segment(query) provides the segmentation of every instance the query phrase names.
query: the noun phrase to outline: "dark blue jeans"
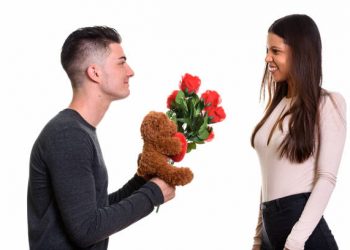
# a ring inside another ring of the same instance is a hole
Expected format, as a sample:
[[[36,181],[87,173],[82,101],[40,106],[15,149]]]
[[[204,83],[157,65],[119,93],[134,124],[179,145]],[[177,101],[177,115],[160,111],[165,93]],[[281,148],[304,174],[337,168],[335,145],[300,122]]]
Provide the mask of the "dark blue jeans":
[[[263,241],[261,250],[283,250],[286,240],[294,225],[299,219],[307,201],[311,193],[303,193],[285,197],[267,202],[262,203],[261,207],[263,219],[263,229],[262,235]],[[305,250],[338,250],[338,247],[334,238],[323,216],[305,244]]]

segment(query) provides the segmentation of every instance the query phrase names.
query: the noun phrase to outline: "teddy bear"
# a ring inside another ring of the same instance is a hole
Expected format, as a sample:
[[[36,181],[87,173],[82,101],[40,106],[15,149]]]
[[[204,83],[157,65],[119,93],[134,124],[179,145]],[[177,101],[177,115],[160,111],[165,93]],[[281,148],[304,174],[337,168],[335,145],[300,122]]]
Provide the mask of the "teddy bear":
[[[181,133],[177,132],[177,126],[173,121],[169,119],[165,113],[160,112],[150,111],[144,118],[141,125],[141,135],[144,142],[142,152],[139,157],[137,174],[147,179],[154,177],[159,177],[170,185],[172,186],[185,185],[189,183],[193,178],[193,172],[187,167],[177,167],[171,164],[169,160],[177,162],[182,160],[186,152],[187,144],[185,136]]]

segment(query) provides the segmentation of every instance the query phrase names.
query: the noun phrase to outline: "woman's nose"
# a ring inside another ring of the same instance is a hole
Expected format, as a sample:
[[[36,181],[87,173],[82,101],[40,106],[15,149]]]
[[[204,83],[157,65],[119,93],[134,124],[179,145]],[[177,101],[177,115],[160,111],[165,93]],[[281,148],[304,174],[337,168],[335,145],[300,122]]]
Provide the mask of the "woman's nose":
[[[268,53],[267,53],[265,58],[265,62],[268,63],[273,61],[273,60],[272,56]]]

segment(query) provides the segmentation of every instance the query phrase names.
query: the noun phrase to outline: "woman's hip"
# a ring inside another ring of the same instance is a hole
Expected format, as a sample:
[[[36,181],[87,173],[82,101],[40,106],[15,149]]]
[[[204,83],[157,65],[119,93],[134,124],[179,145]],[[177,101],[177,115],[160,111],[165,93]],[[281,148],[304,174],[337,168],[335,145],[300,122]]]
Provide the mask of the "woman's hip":
[[[282,250],[285,244],[285,242],[294,225],[299,219],[304,209],[306,203],[311,193],[301,193],[262,203],[261,205],[263,221],[263,235],[264,249]],[[336,242],[323,216],[305,244],[305,250],[314,250],[312,249],[323,250],[338,249]]]

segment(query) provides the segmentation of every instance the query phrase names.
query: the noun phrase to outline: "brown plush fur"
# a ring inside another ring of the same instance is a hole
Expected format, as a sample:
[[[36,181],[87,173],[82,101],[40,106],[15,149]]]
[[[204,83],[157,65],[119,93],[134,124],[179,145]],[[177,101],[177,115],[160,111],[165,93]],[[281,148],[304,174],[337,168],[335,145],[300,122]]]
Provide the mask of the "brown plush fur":
[[[181,167],[176,167],[170,164],[168,156],[176,155],[180,153],[182,148],[181,141],[173,135],[177,132],[176,124],[167,117],[165,113],[152,111],[146,115],[141,125],[141,134],[144,141],[143,150],[138,163],[138,175],[142,176],[146,178],[159,177],[171,186],[184,185],[188,184],[193,178],[193,173],[189,168]]]

